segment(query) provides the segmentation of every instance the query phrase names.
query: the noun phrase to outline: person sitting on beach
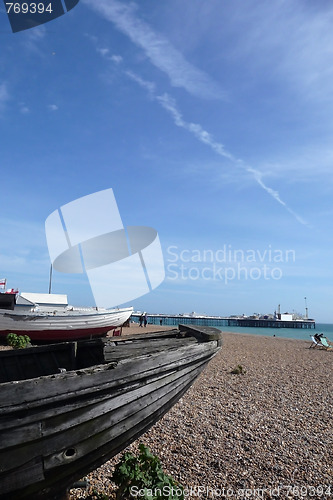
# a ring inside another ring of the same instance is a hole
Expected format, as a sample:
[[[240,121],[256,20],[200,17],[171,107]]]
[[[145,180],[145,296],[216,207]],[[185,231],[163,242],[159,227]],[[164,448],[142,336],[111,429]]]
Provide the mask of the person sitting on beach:
[[[314,336],[315,340],[319,343],[321,343],[321,338],[323,337],[323,333],[318,334],[317,332]]]

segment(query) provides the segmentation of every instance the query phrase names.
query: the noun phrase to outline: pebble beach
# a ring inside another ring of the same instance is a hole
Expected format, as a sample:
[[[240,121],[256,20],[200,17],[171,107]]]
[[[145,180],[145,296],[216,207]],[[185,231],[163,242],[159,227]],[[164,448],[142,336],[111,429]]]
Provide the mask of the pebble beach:
[[[222,349],[179,402],[152,428],[138,440],[150,448],[161,460],[165,472],[171,475],[186,488],[185,492],[189,498],[333,498],[333,423],[332,418],[333,352],[309,348],[311,341],[295,340],[224,332]],[[120,460],[122,453],[87,476],[88,488],[70,490],[70,499],[115,497],[115,487],[110,478],[115,464]],[[146,329],[133,326],[124,330],[124,334],[167,329],[149,325]],[[125,450],[136,453],[138,441]],[[239,364],[242,369],[240,375],[231,373]]]

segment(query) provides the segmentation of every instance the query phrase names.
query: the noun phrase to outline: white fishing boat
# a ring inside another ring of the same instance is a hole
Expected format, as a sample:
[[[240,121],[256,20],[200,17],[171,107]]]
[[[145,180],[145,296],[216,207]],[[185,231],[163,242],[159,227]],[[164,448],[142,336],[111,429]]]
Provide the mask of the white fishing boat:
[[[50,341],[87,339],[106,335],[108,331],[121,327],[132,315],[133,307],[106,309],[97,307],[85,308],[68,305],[67,295],[59,294],[19,293],[14,290],[4,293],[0,293],[0,336],[5,336],[9,333],[14,333],[20,335],[27,335],[34,341]]]

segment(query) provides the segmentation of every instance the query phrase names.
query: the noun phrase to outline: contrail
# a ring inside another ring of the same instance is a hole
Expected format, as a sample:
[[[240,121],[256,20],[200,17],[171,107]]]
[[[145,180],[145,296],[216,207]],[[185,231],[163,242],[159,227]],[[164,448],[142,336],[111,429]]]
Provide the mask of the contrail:
[[[125,74],[147,91],[151,98],[159,103],[172,117],[175,125],[188,131],[200,141],[210,147],[214,152],[230,161],[238,167],[251,175],[259,186],[270,196],[288,211],[300,223],[307,226],[309,225],[306,221],[289,207],[280,197],[279,193],[266,185],[262,179],[263,173],[258,170],[245,164],[243,160],[237,158],[225,148],[223,144],[215,141],[212,135],[208,132],[199,124],[185,121],[181,113],[177,107],[175,99],[166,93],[159,95],[156,94],[156,86],[153,82],[147,81],[131,71],[127,70]]]
[[[240,159],[238,159],[228,152],[222,144],[215,141],[210,133],[203,129],[201,125],[193,123],[187,122],[183,119],[182,115],[176,106],[175,100],[167,94],[160,96],[154,96],[164,109],[170,113],[176,126],[186,129],[192,133],[197,139],[207,145],[219,155],[231,161],[239,167],[251,174],[259,186],[281,205],[291,214],[295,217],[298,222],[304,225],[308,225],[306,221],[291,209],[280,197],[279,193],[266,185],[262,179],[262,173],[252,167],[248,166]],[[140,84],[140,80],[136,80],[139,84]]]
[[[174,87],[181,87],[191,94],[203,98],[226,98],[218,85],[203,72],[190,64],[172,44],[162,36],[153,31],[147,23],[136,16],[137,5],[133,3],[123,3],[116,0],[81,0],[111,22],[134,43],[142,49],[153,65],[168,75],[171,83]],[[157,101],[172,117],[176,125],[189,131],[200,141],[207,145],[219,155],[227,159],[245,171],[251,174],[259,186],[296,218],[298,222],[304,225],[308,225],[306,221],[292,210],[280,197],[278,192],[267,186],[262,179],[263,173],[245,164],[242,160],[235,157],[221,144],[215,141],[210,133],[203,129],[201,125],[185,121],[177,107],[174,99],[167,94],[160,96],[156,95],[156,85],[152,82],[146,81],[131,71],[124,71],[127,75],[147,91],[152,98]]]
[[[258,170],[245,164],[243,160],[237,158],[225,149],[224,145],[214,140],[212,135],[208,132],[199,124],[188,122],[185,121],[181,113],[177,108],[175,99],[174,99],[166,93],[160,96],[156,94],[156,88],[154,83],[145,80],[131,71],[126,71],[126,74],[143,88],[148,91],[149,95],[155,100],[171,115],[176,126],[183,128],[193,134],[198,140],[207,145],[216,153],[232,162],[246,172],[250,173],[260,187],[270,196],[287,210],[290,214],[294,216],[299,223],[308,226],[308,223],[288,206],[280,197],[279,193],[268,186],[263,182],[262,177],[263,174]]]

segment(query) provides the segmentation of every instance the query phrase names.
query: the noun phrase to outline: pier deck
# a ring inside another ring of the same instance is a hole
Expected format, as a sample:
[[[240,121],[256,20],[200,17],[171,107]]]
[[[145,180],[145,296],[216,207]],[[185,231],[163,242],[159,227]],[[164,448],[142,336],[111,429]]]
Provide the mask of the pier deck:
[[[315,320],[311,319],[305,320],[298,320],[288,321],[268,319],[237,318],[209,316],[165,315],[161,314],[147,314],[148,324],[175,326],[180,323],[185,324],[192,324],[200,326],[213,326],[218,328],[227,327],[243,327],[266,328],[286,328],[309,329],[316,328]],[[132,320],[139,322],[140,314],[134,313],[131,317]]]

